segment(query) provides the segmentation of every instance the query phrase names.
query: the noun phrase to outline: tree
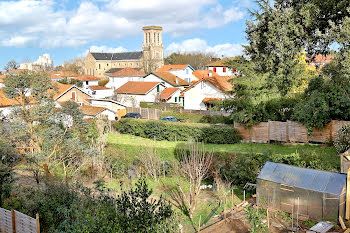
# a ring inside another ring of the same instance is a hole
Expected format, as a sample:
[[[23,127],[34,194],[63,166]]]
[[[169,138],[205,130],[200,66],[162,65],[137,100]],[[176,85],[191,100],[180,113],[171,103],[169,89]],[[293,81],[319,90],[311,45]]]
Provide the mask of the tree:
[[[175,65],[182,64],[189,64],[195,69],[204,69],[206,65],[212,61],[217,60],[213,54],[207,53],[207,54],[197,52],[199,53],[173,53],[169,55],[169,56],[165,58],[165,64]]]
[[[80,57],[73,59],[64,62],[63,65],[59,66],[58,66],[54,69],[57,71],[65,71],[72,72],[78,74],[82,74],[82,70],[84,66],[84,58]]]
[[[37,175],[39,171],[44,171],[49,177],[50,173],[50,167],[59,161],[65,164],[67,162],[57,159],[67,156],[66,145],[76,149],[74,155],[76,159],[80,158],[88,152],[78,150],[78,148],[82,148],[85,142],[80,136],[87,132],[87,124],[83,119],[82,114],[78,109],[78,104],[72,102],[68,102],[61,108],[57,109],[53,97],[56,92],[56,88],[47,75],[33,72],[19,72],[21,73],[7,75],[4,80],[5,86],[3,89],[5,95],[15,103],[15,105],[3,134],[0,137],[10,142],[22,156],[29,161],[32,166],[31,170]]]
[[[11,60],[5,65],[4,70],[7,71],[15,69],[18,69],[19,68],[19,64],[14,60]]]
[[[14,152],[11,146],[2,141],[0,141],[0,150],[1,154],[0,161],[0,208],[3,204],[3,201],[10,196],[11,190],[12,190],[12,186],[15,180],[14,177],[13,167],[16,163],[16,157]]]
[[[200,190],[201,183],[208,175],[209,169],[211,165],[212,161],[212,155],[205,152],[203,148],[199,148],[199,144],[190,144],[188,152],[184,149],[181,160],[179,163],[179,171],[187,180],[189,185],[189,189],[188,194],[185,192],[183,187],[178,183],[177,186],[170,194],[173,204],[192,220],[197,206]]]

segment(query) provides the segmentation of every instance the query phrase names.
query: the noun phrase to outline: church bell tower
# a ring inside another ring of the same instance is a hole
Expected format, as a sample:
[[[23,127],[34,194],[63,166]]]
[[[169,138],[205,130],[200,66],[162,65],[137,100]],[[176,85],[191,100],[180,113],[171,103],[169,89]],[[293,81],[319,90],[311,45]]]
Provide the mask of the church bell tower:
[[[144,35],[143,48],[143,57],[144,69],[146,73],[155,71],[159,69],[160,67],[164,65],[163,47],[162,38],[162,27],[158,26],[146,26],[144,27],[143,28]]]

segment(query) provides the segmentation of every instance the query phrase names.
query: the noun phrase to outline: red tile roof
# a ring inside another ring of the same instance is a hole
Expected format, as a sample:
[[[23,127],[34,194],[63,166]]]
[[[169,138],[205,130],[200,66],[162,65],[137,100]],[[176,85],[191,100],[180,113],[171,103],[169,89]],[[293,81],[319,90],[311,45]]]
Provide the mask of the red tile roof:
[[[207,77],[203,79],[200,81],[196,81],[192,82],[190,86],[181,92],[181,96],[183,96],[185,92],[192,88],[198,84],[202,82],[208,82],[212,84],[215,87],[223,92],[231,91],[233,86],[229,81],[232,77],[213,76],[211,77]]]
[[[7,98],[3,91],[3,88],[0,88],[0,107],[7,107],[15,105],[19,105],[19,104],[15,99],[11,99]]]
[[[114,93],[125,94],[139,94],[143,95],[146,94],[155,87],[162,83],[156,82],[141,82],[133,81],[129,81],[114,91],[116,92]]]
[[[99,81],[100,79],[94,76],[90,75],[81,75],[75,78],[76,79],[82,81]]]
[[[204,103],[212,103],[213,102],[223,100],[220,98],[205,98],[201,101]]]
[[[158,70],[156,71],[159,72],[164,72],[174,70],[179,70],[184,69],[188,66],[190,65],[188,64],[183,64],[179,65],[164,65]]]
[[[73,87],[73,85],[63,84],[62,84],[58,82],[53,82],[55,81],[51,82],[57,87],[57,92],[55,92],[53,97],[55,100],[62,94],[68,90],[72,87]]]
[[[180,89],[178,88],[167,88],[163,90],[159,97],[159,99],[163,99],[167,100],[178,90]]]
[[[188,82],[173,74],[169,72],[154,72],[153,74],[157,76],[163,80],[169,83],[174,86],[188,86],[189,84]]]
[[[111,89],[103,86],[93,85],[88,87],[91,89],[94,90],[107,90]]]
[[[219,76],[216,72],[209,70],[197,70],[192,73],[192,74],[197,77],[197,78],[202,80],[204,78],[209,77],[210,73],[211,75],[212,76],[219,77]]]
[[[333,58],[334,60],[334,56],[330,55],[325,55],[327,56],[319,54],[306,59],[308,62],[313,63],[329,63]]]
[[[7,76],[5,75],[0,75],[0,83],[3,83],[5,81],[3,79]]]
[[[234,60],[234,58],[224,58],[224,59],[210,63],[206,66],[209,67],[227,67],[226,63],[230,61]]]
[[[147,75],[143,72],[130,68],[125,68],[121,70],[120,70],[109,75],[111,77],[131,77],[139,76],[143,76]]]
[[[80,107],[79,108],[79,109],[84,115],[95,116],[105,110],[107,109],[103,107],[90,106],[88,105],[84,105]]]

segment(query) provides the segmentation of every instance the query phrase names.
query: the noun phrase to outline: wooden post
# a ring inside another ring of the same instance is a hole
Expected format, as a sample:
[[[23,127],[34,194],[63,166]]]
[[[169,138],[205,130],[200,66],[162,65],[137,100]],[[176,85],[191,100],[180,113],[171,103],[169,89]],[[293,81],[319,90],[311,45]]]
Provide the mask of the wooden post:
[[[267,227],[269,228],[270,227],[269,214],[269,210],[268,207],[266,212],[267,214]]]
[[[40,233],[40,224],[39,219],[39,215],[37,212],[36,216],[37,228],[37,233]]]
[[[246,200],[245,195],[246,197],[245,193],[245,189],[244,192],[244,203]]]
[[[347,173],[347,179],[346,196],[346,217],[345,217],[348,221],[350,218],[350,168],[348,168]]]
[[[16,233],[16,219],[15,212],[12,208],[11,212],[12,216],[12,223],[13,233]]]
[[[199,220],[198,229],[198,233],[200,232],[201,219],[201,215],[200,214]]]
[[[232,211],[233,210],[234,204],[234,197],[233,193],[234,193],[232,188],[231,202],[232,200],[231,207]]]
[[[346,230],[346,225],[345,225],[342,217],[340,215],[339,217],[339,221],[343,230]]]

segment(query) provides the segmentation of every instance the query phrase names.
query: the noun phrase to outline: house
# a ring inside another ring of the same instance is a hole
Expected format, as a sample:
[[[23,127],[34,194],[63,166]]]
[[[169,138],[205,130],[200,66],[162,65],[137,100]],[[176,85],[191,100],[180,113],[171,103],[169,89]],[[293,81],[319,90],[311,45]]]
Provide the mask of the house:
[[[218,77],[213,76],[209,77],[203,79],[199,81],[192,82],[191,86],[190,86],[181,92],[180,99],[183,103],[184,109],[201,110],[208,110],[213,106],[213,102],[221,100],[230,97],[226,92],[232,90],[232,84],[228,80],[232,78],[227,78],[218,76]]]
[[[84,90],[88,89],[89,86],[97,86],[100,79],[94,76],[90,75],[81,75],[79,76],[75,78],[73,78],[82,82],[82,87]]]
[[[3,75],[0,75],[0,88],[1,88],[5,87],[4,82],[4,78],[7,76]]]
[[[143,38],[142,51],[129,52],[115,53],[93,52],[89,52],[86,57],[84,61],[84,66],[85,74],[92,75],[100,78],[104,77],[106,71],[112,68],[126,68],[126,67],[143,69],[144,70],[154,71],[160,68],[164,63],[163,49],[162,36],[162,27],[156,26],[147,26],[142,28],[144,33]]]
[[[118,89],[120,87],[129,81],[143,81],[143,78],[146,74],[144,72],[131,68],[124,68],[122,69],[112,68],[116,70],[115,72],[106,74],[107,75],[109,76],[109,82],[105,86],[114,90]]]
[[[74,85],[63,84],[56,82],[53,83],[55,84],[57,88],[57,92],[55,92],[53,97],[56,102],[59,106],[59,103],[70,101],[74,101],[80,105],[89,104],[86,100],[93,97],[78,87]]]
[[[67,81],[70,81],[70,79],[78,77],[78,74],[74,73],[75,72],[63,71],[54,71],[50,72],[51,81],[52,80],[54,81],[58,81],[62,80],[67,79]]]
[[[206,66],[208,70],[211,70],[217,73],[218,75],[223,76],[235,76],[236,74],[236,69],[232,69],[231,67],[226,64],[234,59],[232,58],[226,58],[221,60],[208,64],[207,66]]]
[[[87,92],[94,98],[103,98],[110,97],[114,95],[114,90],[110,88],[101,86],[96,85],[98,86],[90,86],[87,88]]]
[[[154,72],[145,76],[143,79],[144,82],[159,82],[166,86],[165,87],[169,88],[170,87],[180,87],[183,89],[191,84],[188,83],[188,82],[173,74],[169,72]]]
[[[319,55],[314,55],[306,59],[306,63],[307,62],[309,66],[314,67],[317,69],[322,69],[322,68],[324,65],[329,63],[333,58],[334,60],[334,56],[330,55],[325,55],[317,54]]]
[[[176,76],[180,77],[181,78],[187,82],[190,83],[193,81],[193,77],[192,73],[196,70],[191,66],[188,64],[184,64],[180,65],[165,65],[160,68],[157,72],[169,72]]]
[[[193,72],[193,76],[197,79],[194,81],[199,81],[205,78],[210,77],[220,77],[220,75],[218,75],[215,71],[209,70],[197,70]]]
[[[117,117],[117,113],[109,109],[102,107],[92,106],[86,105],[84,105],[78,108],[83,113],[84,117],[83,118],[85,119],[103,117],[101,116],[106,116],[108,120],[114,120],[118,119]]]
[[[5,94],[3,91],[3,88],[0,88],[0,112],[1,117],[5,117],[9,115],[16,106],[20,105],[20,102],[15,100],[16,99],[9,99]],[[29,103],[28,108],[30,105]]]
[[[145,82],[129,81],[119,88],[115,90],[115,100],[129,107],[138,107],[140,106],[140,102],[154,102],[158,101],[158,98],[161,92],[166,88],[165,85],[159,82]]]
[[[163,90],[159,96],[159,99],[161,102],[172,103],[178,104],[182,106],[183,104],[183,102],[181,102],[181,96],[180,98],[181,93],[181,89],[179,88],[173,87],[175,88],[167,88]]]
[[[88,100],[91,106],[103,107],[109,109],[114,112],[117,113],[117,116],[119,119],[126,114],[126,105],[120,103],[112,99],[101,99],[93,98]]]

